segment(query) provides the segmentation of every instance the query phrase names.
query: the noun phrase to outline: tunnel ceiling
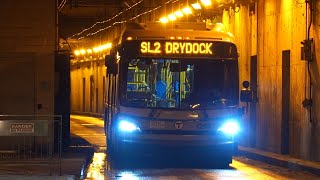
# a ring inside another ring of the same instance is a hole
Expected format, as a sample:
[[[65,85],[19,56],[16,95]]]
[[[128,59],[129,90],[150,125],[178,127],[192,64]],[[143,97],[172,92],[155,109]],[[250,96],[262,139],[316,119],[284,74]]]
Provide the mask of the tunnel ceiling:
[[[59,16],[58,20],[59,28],[59,36],[63,39],[68,39],[71,45],[78,43],[90,43],[91,39],[89,38],[80,39],[75,40],[80,36],[71,37],[76,34],[98,22],[104,21],[113,17],[120,12],[125,10],[132,6],[141,1],[142,0],[59,0],[58,5]],[[100,29],[109,25],[111,25],[107,23],[99,24],[90,30],[94,32],[100,28]],[[149,8],[141,6],[144,3],[140,3],[131,10],[139,8]],[[118,16],[120,18],[126,18]],[[113,23],[111,20],[109,23]],[[90,38],[95,38],[94,36]],[[91,31],[87,31],[88,33]]]
[[[105,21],[113,17],[119,13],[124,11],[130,7],[134,6],[133,8],[117,17],[117,21],[125,20],[129,18],[134,16],[134,11],[144,12],[149,10],[160,5],[162,5],[166,2],[170,2],[165,5],[165,9],[174,9],[190,1],[186,0],[182,0],[154,1],[152,6],[148,7],[143,6],[144,2],[143,0],[59,0],[58,5],[59,16],[58,20],[59,28],[59,37],[62,39],[68,40],[68,47],[71,43],[71,46],[78,44],[90,44],[90,41],[95,38],[101,38],[101,33],[95,34],[94,36],[90,36],[90,38],[83,38],[86,34],[91,33],[108,26],[115,22],[115,19],[106,23],[97,24],[96,26],[78,36],[73,36],[85,29],[90,27],[97,22]],[[209,13],[219,13],[211,9]],[[205,12],[201,12],[201,16],[203,16]],[[218,9],[221,13],[222,8]],[[149,0],[145,2],[151,2]],[[225,2],[230,2],[226,0]],[[79,37],[81,38],[79,41]]]

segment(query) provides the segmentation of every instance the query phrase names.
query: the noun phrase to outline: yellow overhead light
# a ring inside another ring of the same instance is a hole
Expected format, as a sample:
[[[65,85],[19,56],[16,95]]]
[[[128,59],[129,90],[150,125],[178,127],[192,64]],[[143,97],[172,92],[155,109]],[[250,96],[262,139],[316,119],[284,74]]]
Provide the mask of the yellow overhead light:
[[[201,3],[205,6],[210,6],[211,4],[211,0],[201,0]]]
[[[168,19],[172,21],[175,21],[176,20],[176,16],[174,14],[170,14],[169,16],[168,14]]]
[[[76,56],[80,55],[80,51],[79,50],[75,50],[74,53]]]
[[[82,55],[86,54],[86,50],[85,49],[81,49],[80,52],[81,56]]]
[[[87,49],[87,53],[90,53],[88,54],[92,53],[92,50],[91,49]]]
[[[99,52],[99,51],[98,47],[94,47],[93,50],[95,53]]]
[[[171,40],[175,39],[172,35],[170,38]]]
[[[132,37],[127,37],[127,40],[132,40]]]
[[[176,15],[174,16],[181,17],[183,16],[183,14],[181,10],[179,10],[173,13]]]
[[[86,49],[88,50],[84,49],[76,50],[75,49],[74,54],[77,56],[81,55],[90,54],[94,52],[95,53],[99,53],[99,52],[104,50],[109,49],[112,47],[112,43],[108,43],[106,44],[92,48],[93,49]]]
[[[160,22],[163,23],[168,23],[168,18],[164,17],[162,18],[160,18]]]
[[[199,3],[195,3],[190,5],[196,10],[200,10],[201,9],[201,5]]]
[[[186,7],[182,9],[182,12],[187,15],[190,14],[192,14],[192,11],[190,7]]]
[[[178,37],[176,38],[178,39],[182,39],[182,37],[180,36]]]

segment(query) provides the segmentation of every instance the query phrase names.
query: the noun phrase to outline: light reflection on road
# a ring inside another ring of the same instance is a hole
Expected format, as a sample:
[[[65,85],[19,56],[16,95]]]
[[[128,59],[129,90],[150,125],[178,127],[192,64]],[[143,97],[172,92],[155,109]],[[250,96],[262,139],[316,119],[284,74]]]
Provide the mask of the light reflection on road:
[[[139,179],[146,180],[159,179],[164,180],[191,179],[202,180],[221,179],[252,180],[259,179],[268,180],[281,179],[285,180],[298,179],[319,180],[319,177],[302,172],[297,172],[278,167],[270,166],[270,165],[255,161],[242,157],[235,157],[230,165],[230,168],[223,169],[209,168],[203,168],[193,167],[185,168],[186,162],[178,163],[176,167],[172,167],[168,168],[171,163],[162,165],[158,169],[157,166],[151,166],[156,162],[160,162],[153,158],[149,159],[152,163],[148,163],[148,159],[143,158],[131,164],[139,168],[115,168],[114,163],[110,163],[107,157],[104,130],[100,119],[86,118],[81,118],[73,115],[71,123],[71,132],[76,135],[86,140],[95,147],[95,152],[92,160],[85,174],[86,175],[85,180],[106,180],[110,179],[125,180],[135,180]],[[192,165],[198,162],[197,155],[196,159],[190,163]],[[168,157],[160,158],[160,160],[164,160]],[[205,159],[206,163],[209,159]],[[143,166],[140,168],[140,163]]]
[[[94,153],[91,164],[90,164],[88,168],[87,173],[86,179],[99,180],[104,180],[105,178],[105,171],[104,173],[106,158],[106,154],[104,153]]]

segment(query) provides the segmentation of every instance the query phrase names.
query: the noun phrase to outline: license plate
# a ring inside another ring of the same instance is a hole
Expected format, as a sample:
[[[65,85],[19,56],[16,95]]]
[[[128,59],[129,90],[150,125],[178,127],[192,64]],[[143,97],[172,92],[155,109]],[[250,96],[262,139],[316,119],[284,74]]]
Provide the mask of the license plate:
[[[153,129],[164,129],[165,127],[165,122],[163,121],[150,121],[150,128]]]

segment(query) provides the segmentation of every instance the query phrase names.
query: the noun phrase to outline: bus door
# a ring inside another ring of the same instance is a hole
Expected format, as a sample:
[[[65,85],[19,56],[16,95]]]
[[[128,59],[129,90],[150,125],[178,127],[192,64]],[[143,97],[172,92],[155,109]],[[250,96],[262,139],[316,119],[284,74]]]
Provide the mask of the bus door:
[[[108,139],[110,136],[110,126],[115,115],[117,110],[117,99],[118,95],[117,90],[118,92],[117,83],[118,79],[117,70],[114,70],[118,68],[115,64],[109,62],[111,61],[115,62],[109,54],[108,56],[106,56],[107,76],[106,98],[105,107],[105,129],[107,137]]]

